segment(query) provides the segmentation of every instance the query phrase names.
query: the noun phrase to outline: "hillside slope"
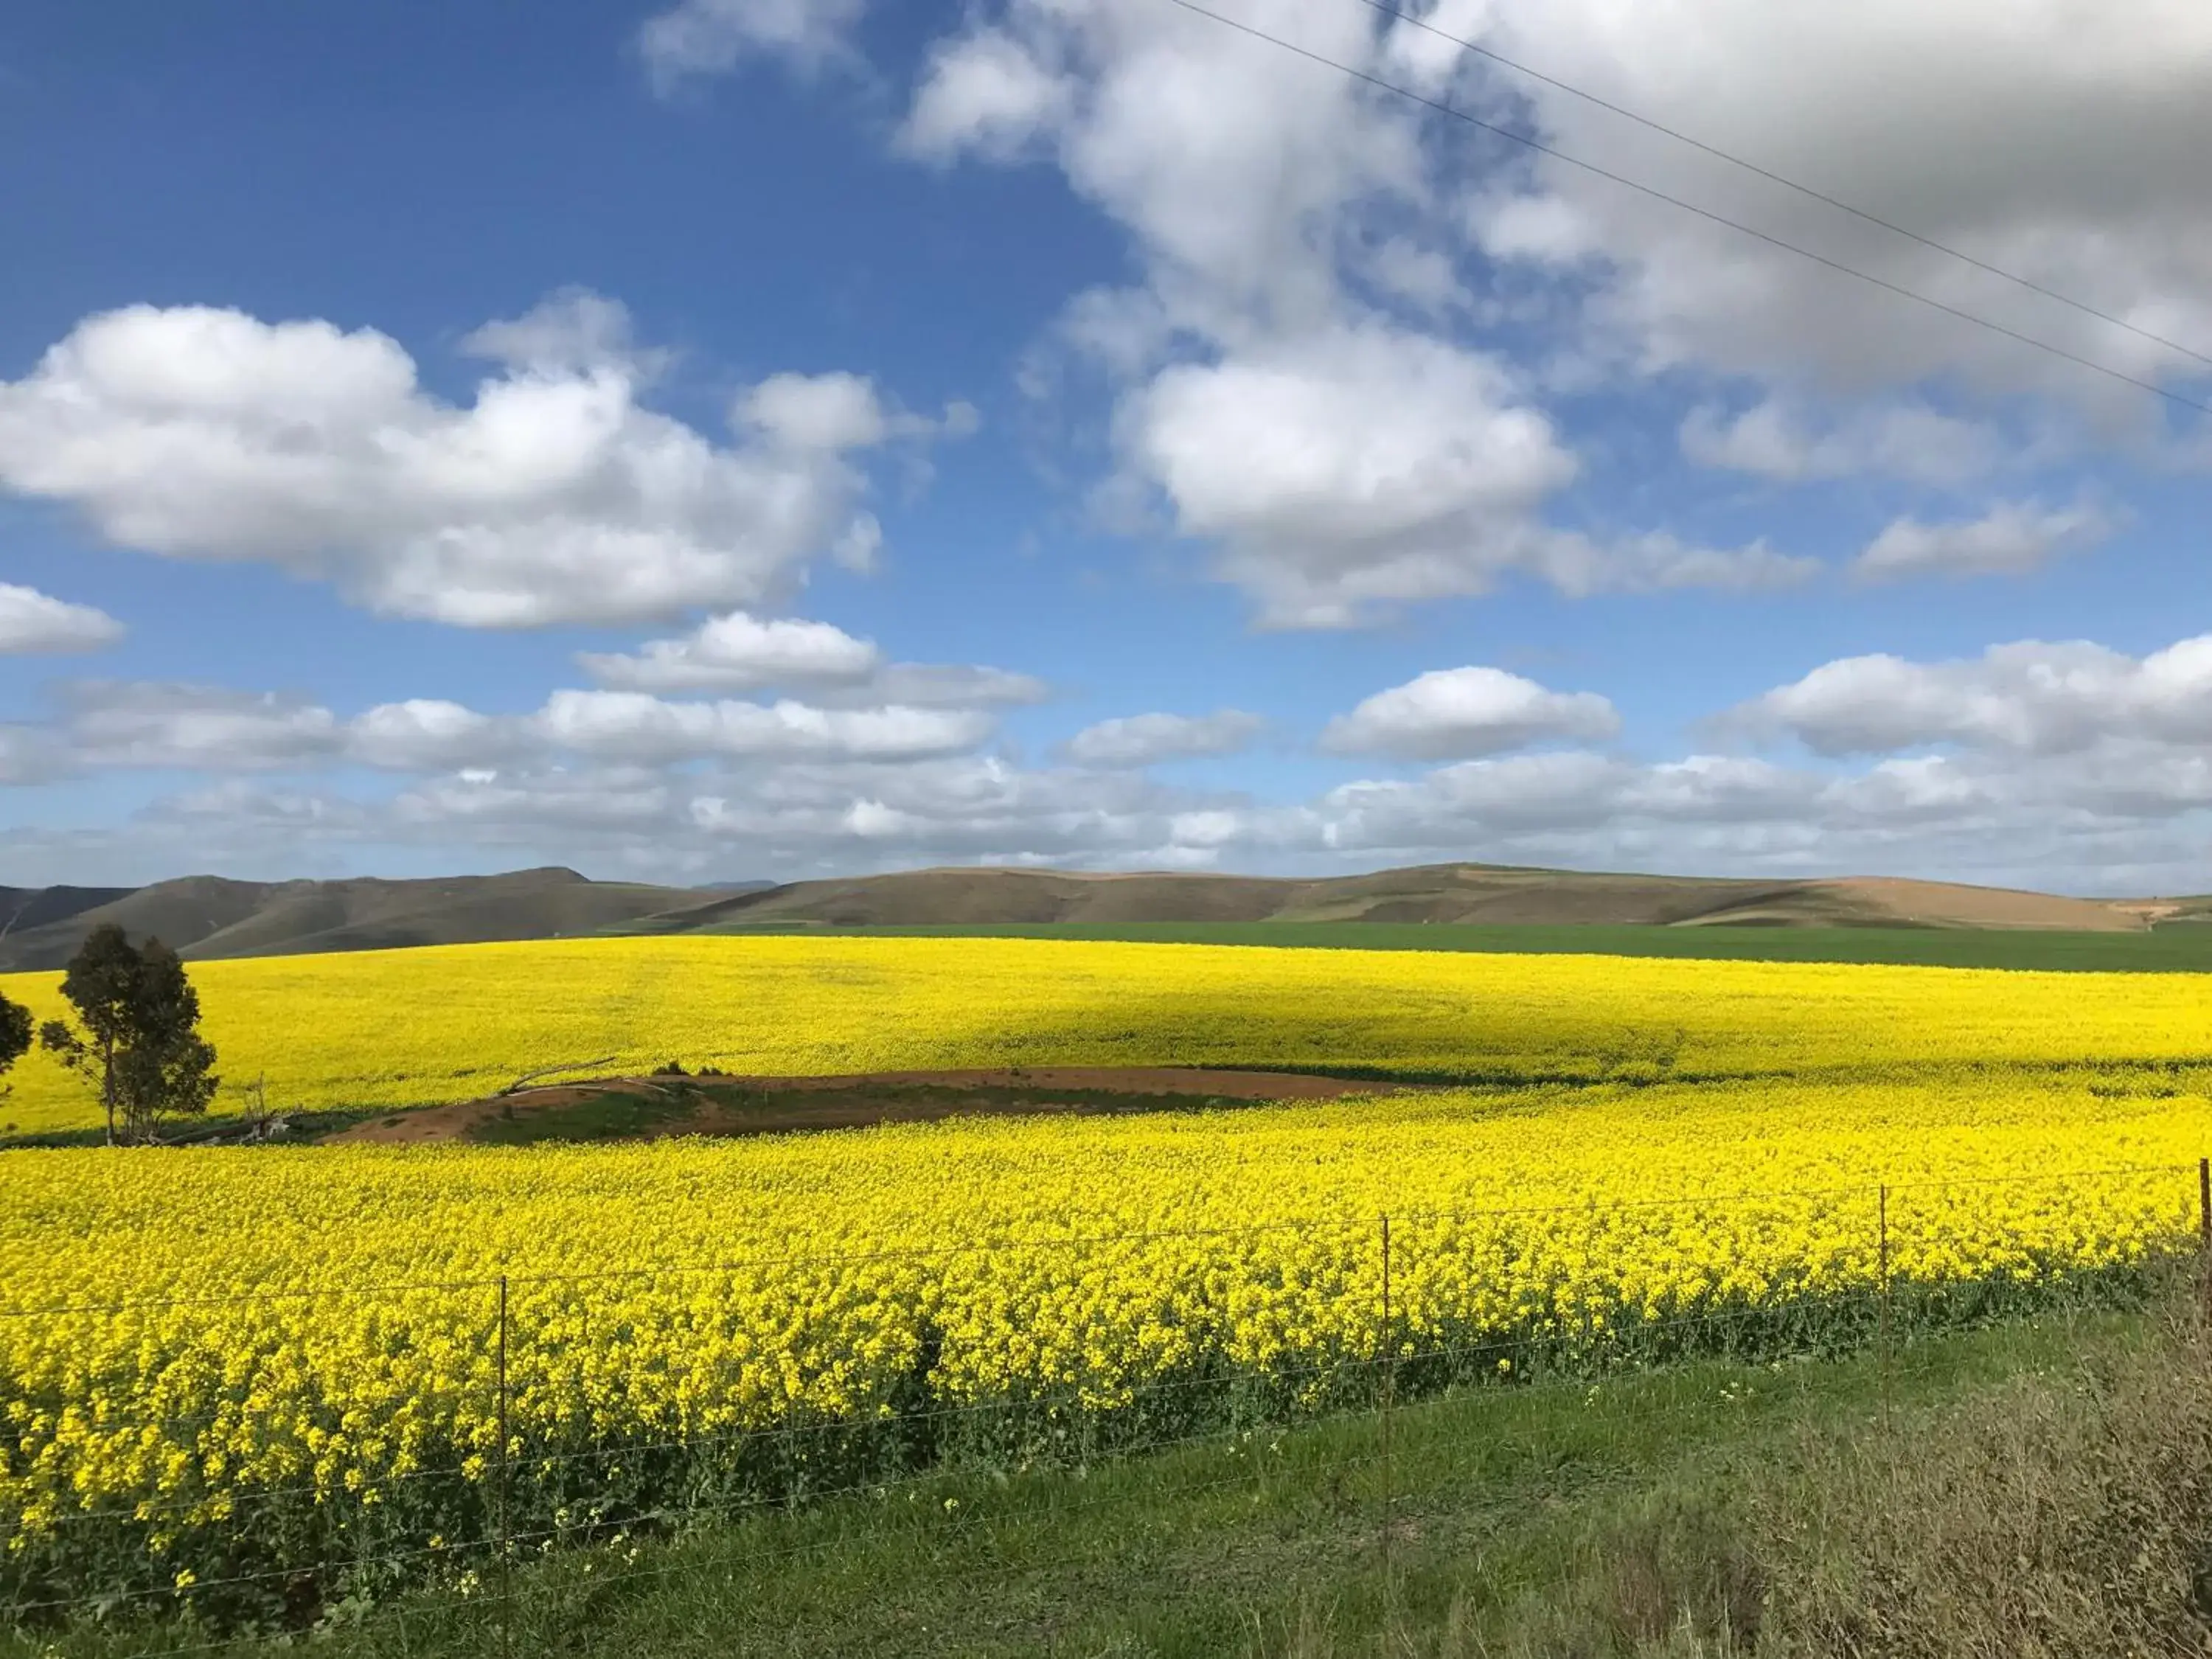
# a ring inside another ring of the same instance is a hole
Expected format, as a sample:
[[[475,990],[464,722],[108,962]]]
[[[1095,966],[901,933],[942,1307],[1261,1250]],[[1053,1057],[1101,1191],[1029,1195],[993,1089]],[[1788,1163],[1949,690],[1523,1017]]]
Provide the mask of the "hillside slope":
[[[1102,874],[1011,868],[939,868],[860,878],[703,890],[592,881],[566,867],[438,879],[250,882],[195,876],[134,889],[0,889],[0,972],[61,967],[93,927],[114,922],[136,939],[155,934],[191,960],[611,933],[715,933],[790,927],[1078,926],[1364,922],[1523,927],[1920,927],[2138,933],[2202,915],[2203,900],[2106,901],[1887,878],[1775,881],[1578,872],[1449,863],[1320,879],[1166,872]]]
[[[706,901],[638,921],[636,932],[719,932],[763,927],[1364,921],[1497,925],[1788,926],[1913,926],[2131,932],[2148,927],[2146,915],[2121,903],[1892,878],[1776,881],[1601,873],[1457,864],[1408,867],[1344,878],[1304,879],[1172,873],[1090,874],[1036,870],[951,868],[800,883]]]
[[[126,888],[89,888],[63,885],[33,889],[0,886],[0,938],[60,922],[81,912],[124,898],[136,890]]]
[[[409,880],[358,879],[254,884],[202,876],[159,883],[75,909],[0,939],[0,971],[62,967],[92,927],[113,922],[135,939],[156,935],[190,959],[358,950],[501,939],[522,939],[595,933],[698,900],[699,895],[685,889],[590,881],[572,870],[553,867],[489,876]]]

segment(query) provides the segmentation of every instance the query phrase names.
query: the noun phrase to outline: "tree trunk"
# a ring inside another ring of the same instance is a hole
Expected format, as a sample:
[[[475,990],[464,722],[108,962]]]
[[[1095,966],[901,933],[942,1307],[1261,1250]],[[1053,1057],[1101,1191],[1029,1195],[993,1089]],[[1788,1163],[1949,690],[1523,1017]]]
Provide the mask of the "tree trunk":
[[[103,1043],[101,1092],[106,1122],[106,1145],[112,1148],[117,1143],[115,1118],[116,1113],[116,1083],[112,1042]]]

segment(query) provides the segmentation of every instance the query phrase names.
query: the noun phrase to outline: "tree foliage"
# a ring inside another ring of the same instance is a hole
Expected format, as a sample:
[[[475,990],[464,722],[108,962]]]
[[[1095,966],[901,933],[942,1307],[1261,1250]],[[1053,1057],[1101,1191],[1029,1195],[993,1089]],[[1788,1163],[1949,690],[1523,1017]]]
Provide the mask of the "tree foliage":
[[[26,1007],[0,994],[0,1076],[3,1076],[12,1065],[29,1050],[33,1038],[33,1022],[31,1014]]]
[[[94,930],[67,967],[61,994],[76,1012],[77,1024],[50,1020],[40,1030],[40,1044],[97,1086],[106,1117],[108,1142],[149,1139],[163,1117],[204,1115],[218,1086],[215,1048],[198,1033],[199,1002],[176,952],[153,938],[134,949],[120,927],[109,924]]]

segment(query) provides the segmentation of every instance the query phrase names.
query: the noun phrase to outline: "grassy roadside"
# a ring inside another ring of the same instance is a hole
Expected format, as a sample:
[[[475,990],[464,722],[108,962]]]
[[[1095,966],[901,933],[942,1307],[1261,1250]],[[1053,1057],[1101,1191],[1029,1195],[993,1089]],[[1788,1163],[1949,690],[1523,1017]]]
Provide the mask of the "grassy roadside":
[[[1007,938],[1115,942],[1209,944],[1286,947],[1599,955],[1668,958],[1889,964],[2061,971],[2190,972],[2212,970],[2212,924],[2177,922],[2144,933],[1869,927],[1674,927],[1591,924],[1503,926],[1345,921],[1316,923],[1263,921],[1207,923],[933,925],[857,927],[735,924],[702,931],[735,935],[799,934],[833,937]]]
[[[1191,1445],[1079,1473],[937,1478],[801,1513],[706,1525],[675,1540],[623,1540],[517,1566],[512,1577],[512,1650],[549,1655],[1133,1656],[1544,1653],[1638,1652],[1707,1603],[1711,1640],[1726,1643],[1729,1605],[1761,1589],[1730,1522],[1771,1504],[1761,1485],[1807,1445],[1846,1449],[1872,1467],[1996,1389],[2070,1395],[2085,1368],[2127,1364],[2165,1340],[2155,1319],[2087,1313],[1990,1328],[1911,1343],[1886,1368],[1875,1354],[1768,1365],[1706,1364],[1584,1384],[1481,1390],[1399,1409],[1385,1440],[1374,1416]],[[472,1583],[357,1611],[360,1626],[323,1632],[318,1650],[365,1659],[496,1654],[496,1572],[486,1566]],[[142,1652],[256,1650],[183,1626],[0,1643],[6,1659],[114,1659]]]

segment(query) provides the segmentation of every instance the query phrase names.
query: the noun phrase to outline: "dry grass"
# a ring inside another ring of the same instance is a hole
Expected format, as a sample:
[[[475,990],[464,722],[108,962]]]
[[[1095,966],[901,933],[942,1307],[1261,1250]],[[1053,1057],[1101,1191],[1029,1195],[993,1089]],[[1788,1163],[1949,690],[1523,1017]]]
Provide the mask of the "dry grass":
[[[1437,1612],[1402,1612],[1382,1634],[1352,1631],[1331,1607],[1305,1607],[1281,1630],[1254,1632],[1252,1659],[1345,1659],[1352,1654],[1443,1659],[2171,1659],[2212,1652],[2212,1343],[2192,1311],[2083,1362],[2026,1373],[1856,1431],[1830,1424],[1591,1510],[1564,1540],[1557,1577],[1505,1605],[1470,1589]],[[1481,1563],[1467,1564],[1471,1585],[1484,1578]]]

